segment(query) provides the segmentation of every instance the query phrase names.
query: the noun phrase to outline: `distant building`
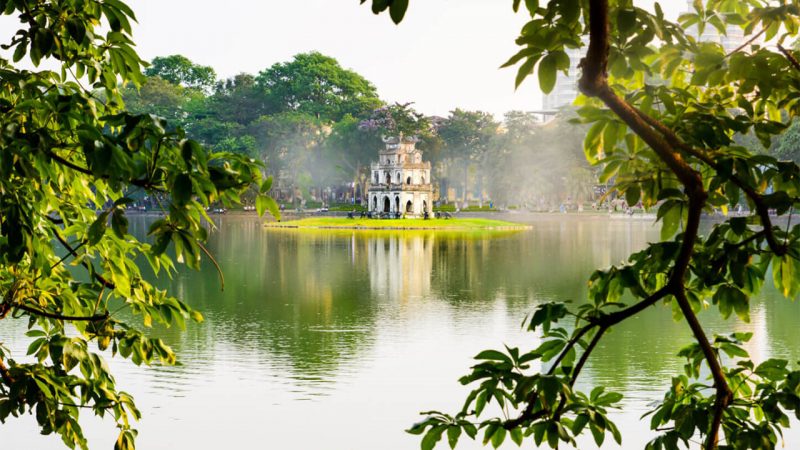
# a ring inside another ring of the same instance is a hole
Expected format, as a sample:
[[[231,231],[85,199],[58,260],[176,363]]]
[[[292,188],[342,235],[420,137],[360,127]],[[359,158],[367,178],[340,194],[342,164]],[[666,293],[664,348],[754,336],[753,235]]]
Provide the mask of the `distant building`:
[[[416,148],[417,138],[401,137],[384,138],[386,148],[379,152],[379,161],[371,164],[370,186],[368,190],[368,210],[373,213],[394,213],[403,214],[407,217],[420,217],[431,210],[433,194],[430,174],[431,170],[431,162],[423,162],[421,150]]]

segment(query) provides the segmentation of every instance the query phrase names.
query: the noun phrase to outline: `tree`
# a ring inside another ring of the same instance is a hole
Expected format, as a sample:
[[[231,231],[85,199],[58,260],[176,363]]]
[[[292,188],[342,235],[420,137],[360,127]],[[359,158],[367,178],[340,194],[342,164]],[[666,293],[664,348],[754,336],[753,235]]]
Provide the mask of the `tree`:
[[[587,130],[585,126],[570,122],[577,116],[574,110],[566,109],[547,123],[536,123],[532,115],[512,112],[505,116],[505,133],[498,134],[491,144],[486,168],[491,174],[492,198],[496,201],[528,206],[537,209],[550,210],[565,202],[581,202],[591,198],[592,189],[597,183],[597,177],[584,158],[582,142]]]
[[[250,74],[242,73],[218,83],[214,94],[209,100],[207,116],[211,117],[221,122],[236,123],[245,126],[267,113],[266,99],[263,92],[256,84],[256,78]]]
[[[348,115],[333,125],[330,134],[324,143],[324,148],[327,158],[332,164],[340,166],[344,170],[348,171],[349,180],[359,186],[362,199],[365,194],[370,173],[370,163],[375,160],[377,153],[384,145],[377,130],[372,130],[365,128],[361,121]]]
[[[122,89],[122,95],[127,111],[138,114],[153,114],[168,120],[171,124],[182,125],[190,121],[191,105],[204,101],[204,97],[202,93],[173,84],[159,77],[147,77],[139,87],[129,84]]]
[[[800,163],[800,123],[796,121],[793,121],[784,134],[777,140],[775,148],[772,152],[777,158],[792,161],[796,163]]]
[[[278,176],[279,181],[285,180],[307,193],[312,184],[321,185],[327,173],[328,166],[320,161],[319,154],[321,150],[320,146],[327,134],[327,129],[313,116],[300,113],[288,112],[283,114],[266,115],[251,123],[247,130],[247,135],[252,136],[255,140],[260,156],[274,176]]]
[[[124,111],[118,82],[143,83],[142,62],[132,48],[130,22],[136,18],[130,8],[119,0],[77,0],[43,1],[24,0],[0,3],[2,14],[18,16],[22,26],[8,45],[15,63],[27,56],[34,67],[48,59],[61,67],[61,71],[23,70],[4,59],[0,64],[1,151],[0,166],[0,320],[18,320],[28,324],[30,362],[22,362],[0,345],[0,422],[31,413],[44,434],[57,433],[68,447],[88,448],[78,419],[80,410],[113,417],[119,429],[116,449],[133,449],[136,432],[131,426],[140,415],[131,395],[118,389],[100,350],[129,359],[136,364],[175,363],[176,356],[167,345],[139,330],[155,324],[183,327],[187,320],[202,321],[200,313],[146,281],[134,259],[147,260],[154,272],[174,273],[175,261],[197,269],[204,255],[214,263],[205,248],[204,206],[214,201],[235,204],[239,193],[261,179],[260,167],[250,159],[225,153],[208,153],[180,129],[170,128],[161,118]],[[167,215],[151,224],[149,242],[141,242],[127,232],[126,209],[133,191],[163,198]],[[258,209],[277,209],[274,202],[263,194],[269,189],[269,180],[262,185]],[[137,323],[123,321],[112,312],[124,308],[132,311]]]
[[[497,133],[499,125],[489,113],[478,111],[465,111],[457,108],[451,112],[449,117],[444,121],[438,129],[438,134],[442,140],[444,153],[447,157],[459,162],[463,171],[462,197],[463,203],[467,202],[469,170],[473,163],[482,164],[491,141]]]
[[[800,417],[800,372],[776,357],[755,365],[740,344],[751,337],[748,333],[708,336],[696,313],[712,305],[725,317],[749,320],[749,297],[756,295],[770,272],[776,288],[788,298],[796,298],[800,290],[800,227],[789,223],[779,227],[775,217],[791,212],[800,199],[800,166],[735,145],[734,135],[753,132],[765,147],[789,125],[780,120],[783,111],[792,119],[799,111],[800,64],[795,53],[782,46],[795,39],[800,21],[798,2],[708,0],[693,2],[694,10],[673,22],[666,19],[657,3],[653,12],[635,6],[631,0],[554,0],[545,2],[513,0],[513,9],[527,8],[530,18],[517,41],[523,48],[504,65],[519,65],[517,85],[536,70],[543,91],[552,90],[557,72],[569,66],[565,48],[579,48],[588,36],[579,87],[582,93],[580,119],[590,126],[583,144],[589,161],[602,167],[602,179],[615,179],[614,188],[632,204],[657,205],[662,239],[633,255],[623,264],[594,272],[589,279],[589,301],[572,308],[557,302],[541,304],[525,322],[528,329],[540,334],[544,342],[532,352],[513,348],[481,351],[471,372],[460,380],[464,384],[478,384],[469,394],[462,410],[453,415],[433,411],[408,431],[424,435],[421,448],[430,450],[445,433],[453,447],[463,432],[473,439],[481,429],[484,442],[499,446],[508,436],[518,444],[527,438],[554,448],[588,429],[599,446],[609,433],[619,443],[622,438],[606,412],[623,398],[599,385],[588,394],[577,391],[574,384],[607,331],[649,308],[663,305],[687,325],[695,341],[677,353],[686,360],[685,373],[676,375],[663,400],[651,411],[650,426],[656,435],[647,449],[675,449],[701,438],[701,448],[776,448],[790,412]],[[702,237],[699,232],[702,213],[736,205],[743,197],[753,213],[747,217],[727,217]],[[743,30],[744,44],[727,52],[721,45],[695,39],[711,27],[724,34],[728,26]],[[394,23],[403,20],[408,0],[372,0],[373,12],[389,11]],[[481,419],[487,404],[496,404],[502,416]],[[757,43],[762,36],[769,46]]]
[[[291,62],[278,63],[261,72],[256,79],[258,86],[265,94],[270,113],[279,112],[293,112],[310,115],[325,122],[337,122],[347,115],[362,117],[382,104],[378,97],[374,86],[360,75],[353,71],[342,68],[336,59],[314,52],[297,54]]]
[[[173,84],[196,90],[207,91],[213,88],[216,82],[216,74],[213,68],[206,66],[197,65],[183,55],[172,55],[170,56],[154,58],[150,66],[143,72],[149,77],[158,77]]]

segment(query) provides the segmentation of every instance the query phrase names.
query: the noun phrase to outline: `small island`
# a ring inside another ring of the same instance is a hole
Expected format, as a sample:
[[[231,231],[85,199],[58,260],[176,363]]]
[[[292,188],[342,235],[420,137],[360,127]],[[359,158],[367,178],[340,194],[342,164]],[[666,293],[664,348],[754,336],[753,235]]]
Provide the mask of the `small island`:
[[[380,219],[333,217],[311,217],[284,222],[270,222],[266,223],[266,228],[298,228],[321,229],[350,229],[373,230],[445,230],[456,231],[460,230],[469,231],[498,230],[520,230],[531,229],[529,225],[491,219],[475,218],[429,219],[408,218],[404,219]]]

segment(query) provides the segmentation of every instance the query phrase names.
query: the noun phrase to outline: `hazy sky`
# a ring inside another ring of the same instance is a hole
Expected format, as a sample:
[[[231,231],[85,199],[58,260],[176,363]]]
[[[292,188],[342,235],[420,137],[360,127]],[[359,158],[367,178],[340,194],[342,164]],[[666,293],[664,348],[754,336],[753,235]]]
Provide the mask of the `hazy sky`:
[[[288,60],[297,53],[317,50],[338,59],[343,66],[357,71],[375,84],[382,98],[388,101],[414,101],[417,109],[427,114],[445,115],[456,107],[489,111],[500,117],[503,112],[514,109],[531,110],[541,108],[541,97],[534,75],[514,92],[515,69],[497,69],[516,49],[515,40],[527,14],[513,14],[510,0],[412,0],[405,20],[396,27],[387,15],[374,16],[369,7],[370,1],[363,5],[357,0],[147,0],[128,0],[139,18],[134,35],[140,55],[145,59],[172,54],[183,54],[197,63],[213,66],[222,78],[241,72],[256,73],[277,62]],[[661,1],[667,12],[674,16],[686,7],[686,0]],[[16,24],[3,21],[0,30],[7,31]],[[653,1],[643,1],[636,4],[650,5]],[[11,33],[4,32],[3,41]]]

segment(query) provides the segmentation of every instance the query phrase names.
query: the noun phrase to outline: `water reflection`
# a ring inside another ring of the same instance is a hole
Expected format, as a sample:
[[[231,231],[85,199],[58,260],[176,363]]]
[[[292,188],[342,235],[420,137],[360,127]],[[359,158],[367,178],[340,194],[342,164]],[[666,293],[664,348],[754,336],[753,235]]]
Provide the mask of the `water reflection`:
[[[148,449],[187,448],[218,448],[235,443],[238,448],[263,447],[264,439],[280,449],[418,449],[417,438],[401,432],[424,409],[458,410],[467,391],[455,381],[468,370],[473,355],[480,349],[508,344],[530,349],[537,344],[534,337],[519,330],[520,319],[540,302],[554,300],[584,301],[588,275],[594,268],[615,263],[658,237],[657,229],[645,222],[569,217],[531,218],[533,230],[509,233],[266,231],[256,219],[235,216],[218,218],[209,245],[226,273],[224,292],[212,265],[157,281],[204,312],[207,322],[184,331],[154,329],[180,352],[183,366],[142,369],[117,360],[111,363],[124,390],[135,392],[146,417],[140,425],[140,447]],[[682,371],[682,362],[675,357],[678,348],[692,340],[685,323],[675,323],[667,306],[657,306],[607,335],[580,379],[581,388],[603,383],[625,393],[624,410],[617,415],[629,448],[640,448],[647,439],[646,424],[637,420],[648,404],[662,396],[671,376]],[[713,332],[752,331],[755,336],[747,348],[757,360],[773,356],[798,359],[800,305],[784,300],[770,288],[754,301],[751,324],[722,321],[714,309],[701,313],[701,319]],[[58,440],[38,437],[28,419],[4,425],[0,432],[13,448],[61,449]],[[23,324],[6,320],[0,322],[0,339],[21,354],[28,344],[20,338]],[[89,433],[92,448],[111,448],[114,437],[113,426],[90,420]],[[144,236],[150,217],[134,217],[130,229]],[[459,449],[482,448],[465,442]]]
[[[367,256],[371,291],[373,296],[387,299],[394,302],[410,302],[428,296],[431,290],[431,275],[433,263],[433,248],[435,236],[435,232],[425,232],[415,233],[407,237],[396,234],[379,235],[365,239],[354,232],[351,238],[354,246],[357,241],[366,241],[368,249]]]

